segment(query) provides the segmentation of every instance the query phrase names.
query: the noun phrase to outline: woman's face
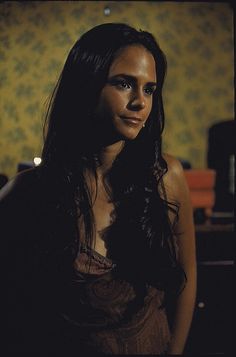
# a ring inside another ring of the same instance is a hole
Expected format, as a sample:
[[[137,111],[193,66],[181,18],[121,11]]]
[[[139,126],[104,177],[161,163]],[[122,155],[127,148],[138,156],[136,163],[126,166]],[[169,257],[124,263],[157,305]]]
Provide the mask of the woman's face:
[[[96,115],[98,120],[109,125],[115,136],[118,140],[130,140],[135,139],[148,118],[152,108],[153,94],[156,88],[156,71],[155,60],[150,52],[140,45],[132,45],[120,50],[113,62],[110,68],[107,81],[101,92],[98,105],[96,111]]]

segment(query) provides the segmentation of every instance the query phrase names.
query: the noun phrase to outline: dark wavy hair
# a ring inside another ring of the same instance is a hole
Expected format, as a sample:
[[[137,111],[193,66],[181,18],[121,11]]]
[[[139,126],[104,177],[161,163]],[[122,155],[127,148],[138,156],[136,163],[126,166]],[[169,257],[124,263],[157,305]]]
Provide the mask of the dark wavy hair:
[[[50,100],[46,118],[46,136],[42,156],[41,168],[55,177],[54,186],[57,208],[63,217],[70,217],[74,229],[73,234],[62,239],[62,248],[68,251],[72,263],[80,249],[79,232],[77,228],[78,217],[82,217],[85,225],[85,238],[88,245],[92,245],[94,233],[94,218],[92,210],[92,199],[85,177],[85,170],[89,169],[97,179],[96,169],[99,164],[97,157],[101,143],[96,132],[96,120],[94,113],[101,91],[107,80],[109,69],[119,50],[131,45],[140,45],[147,49],[155,59],[158,86],[153,95],[153,106],[145,126],[134,140],[127,141],[123,149],[115,160],[104,181],[110,183],[106,187],[114,205],[113,222],[104,233],[110,257],[117,263],[117,274],[135,282],[138,290],[150,284],[167,291],[178,291],[182,285],[184,274],[177,260],[172,226],[168,217],[168,210],[174,210],[178,216],[178,204],[167,202],[162,177],[167,171],[167,165],[162,155],[162,134],[164,126],[164,114],[162,96],[162,89],[166,72],[166,58],[152,34],[142,30],[138,31],[128,25],[120,23],[106,23],[93,28],[81,36],[71,49],[57,84]]]

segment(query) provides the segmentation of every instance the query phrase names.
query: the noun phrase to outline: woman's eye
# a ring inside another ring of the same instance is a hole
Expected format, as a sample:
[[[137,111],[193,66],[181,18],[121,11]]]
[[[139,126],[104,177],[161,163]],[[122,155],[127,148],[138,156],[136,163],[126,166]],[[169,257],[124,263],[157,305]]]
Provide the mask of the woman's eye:
[[[118,81],[117,84],[117,86],[123,89],[127,89],[131,88],[131,84],[129,82],[125,81]]]
[[[112,79],[108,81],[109,84],[118,88],[119,89],[130,89],[132,86],[132,84],[128,81],[124,79]]]
[[[149,88],[145,88],[145,90],[144,90],[146,94],[151,95],[154,93],[155,89],[154,87],[147,87]]]

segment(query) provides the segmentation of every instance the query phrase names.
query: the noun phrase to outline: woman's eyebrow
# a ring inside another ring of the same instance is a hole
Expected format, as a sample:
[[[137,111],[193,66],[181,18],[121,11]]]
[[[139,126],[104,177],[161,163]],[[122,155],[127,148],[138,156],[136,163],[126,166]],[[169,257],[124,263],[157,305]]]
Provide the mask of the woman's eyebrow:
[[[117,74],[112,76],[108,78],[109,81],[113,80],[117,78],[123,78],[131,82],[137,82],[137,78],[135,76],[124,74],[126,73],[119,73],[121,74]],[[146,85],[153,86],[157,86],[157,83],[153,81],[149,81],[151,82],[147,82]]]

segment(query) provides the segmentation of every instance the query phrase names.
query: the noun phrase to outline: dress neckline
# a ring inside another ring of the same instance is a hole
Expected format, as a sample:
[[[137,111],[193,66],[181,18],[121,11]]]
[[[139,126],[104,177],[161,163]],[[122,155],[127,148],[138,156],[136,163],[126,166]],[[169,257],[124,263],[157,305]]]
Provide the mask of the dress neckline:
[[[112,260],[109,258],[101,254],[92,248],[83,243],[81,243],[81,247],[80,252],[83,252],[90,255],[94,258],[98,260],[101,264],[108,263],[110,265],[114,265]]]

